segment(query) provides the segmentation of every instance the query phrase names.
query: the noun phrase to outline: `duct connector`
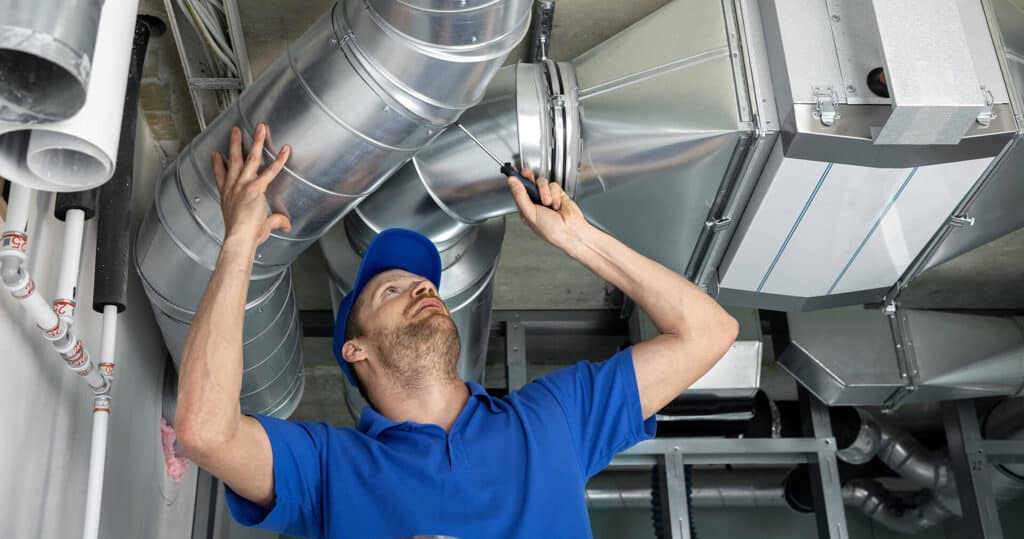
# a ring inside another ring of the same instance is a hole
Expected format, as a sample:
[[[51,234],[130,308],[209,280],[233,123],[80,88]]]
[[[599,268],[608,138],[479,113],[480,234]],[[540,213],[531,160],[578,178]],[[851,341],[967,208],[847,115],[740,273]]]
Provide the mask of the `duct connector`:
[[[246,309],[242,411],[286,417],[298,403],[303,385],[299,323],[287,266],[299,255],[467,109],[477,104],[502,62],[528,31],[531,3],[527,0],[471,0],[463,2],[354,0],[337,3],[308,30],[225,111],[184,150],[158,181],[155,200],[136,238],[136,265],[172,355],[178,359],[190,324],[216,262],[224,236],[224,225],[209,157],[215,150],[227,155],[231,127],[241,127],[245,143],[251,142],[257,123],[267,123],[271,134],[264,149],[265,163],[275,159],[283,143],[293,147],[289,162],[266,192],[270,208],[291,218],[291,232],[276,231],[257,249]]]
[[[384,229],[395,227],[416,229],[433,241],[441,256],[442,272],[438,293],[449,309],[460,338],[460,352],[456,368],[461,379],[482,383],[486,361],[492,309],[493,284],[505,229],[504,217],[489,219],[480,225],[469,225],[453,220],[438,212],[422,185],[416,181],[407,184],[394,178],[370,196],[343,219],[344,225],[335,227],[320,239],[320,244],[327,262],[332,301],[335,306],[349,292],[356,278],[363,254],[374,237]],[[356,418],[366,403],[359,391],[346,380],[345,387],[346,405]]]
[[[483,101],[460,117],[459,122],[501,160],[557,183],[576,201],[591,200],[642,183],[684,182],[693,186],[687,196],[703,197],[704,184],[712,184],[711,197],[727,172],[708,168],[728,161],[740,138],[753,130],[737,109],[737,89],[731,85],[738,56],[730,42],[720,6],[672,2],[570,62],[550,60],[504,67],[491,84]],[[392,180],[410,185],[417,180],[424,185],[438,211],[463,224],[478,224],[516,211],[506,180],[492,160],[463,131],[450,127],[423,149]],[[710,21],[690,31],[696,19]],[[720,81],[729,81],[730,88],[713,86]],[[703,226],[705,215],[697,217],[697,226]]]
[[[93,55],[104,0],[85,0],[70,2],[58,0],[35,0],[30,2],[6,2],[0,5],[0,107],[0,121],[16,122],[29,124],[71,118],[84,104],[93,61]]]

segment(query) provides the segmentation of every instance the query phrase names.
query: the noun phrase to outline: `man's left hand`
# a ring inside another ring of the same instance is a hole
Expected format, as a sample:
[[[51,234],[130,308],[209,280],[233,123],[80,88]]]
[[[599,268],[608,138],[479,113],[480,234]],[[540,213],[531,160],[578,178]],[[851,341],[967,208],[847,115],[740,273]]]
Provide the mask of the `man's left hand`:
[[[572,245],[580,239],[580,233],[590,225],[576,203],[564,192],[559,184],[543,178],[535,180],[531,170],[522,171],[523,176],[537,185],[542,204],[536,204],[531,201],[526,189],[519,180],[513,177],[509,177],[509,186],[522,219],[535,233],[553,245],[567,251]]]

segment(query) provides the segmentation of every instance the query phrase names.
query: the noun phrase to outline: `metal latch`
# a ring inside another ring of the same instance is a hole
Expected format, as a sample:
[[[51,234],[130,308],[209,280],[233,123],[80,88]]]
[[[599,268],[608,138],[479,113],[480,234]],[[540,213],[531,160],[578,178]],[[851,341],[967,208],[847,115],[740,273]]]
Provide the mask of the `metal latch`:
[[[725,230],[730,227],[732,222],[731,218],[725,217],[717,219],[713,220],[709,220],[705,222],[705,226],[709,229],[714,232],[719,232]]]
[[[993,109],[994,107],[994,97],[990,90],[986,86],[981,86],[981,90],[984,96],[986,109],[985,111],[981,112],[977,115],[976,122],[983,127],[989,127],[991,123],[997,116]]]
[[[814,117],[819,119],[824,127],[829,127],[833,126],[836,120],[840,118],[840,114],[836,105],[838,98],[832,85],[812,85],[812,92],[816,101],[815,108]]]
[[[975,222],[975,218],[965,215],[955,215],[950,217],[949,221],[949,225],[955,227],[969,227],[974,226]]]

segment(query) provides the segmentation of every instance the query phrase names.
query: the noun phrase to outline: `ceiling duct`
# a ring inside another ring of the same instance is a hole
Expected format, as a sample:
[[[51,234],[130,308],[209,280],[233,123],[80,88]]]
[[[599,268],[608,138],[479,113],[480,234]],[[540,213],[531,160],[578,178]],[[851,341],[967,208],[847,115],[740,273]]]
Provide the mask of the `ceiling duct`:
[[[1024,318],[1002,317],[920,310],[895,310],[888,315],[882,310],[857,306],[788,315],[790,344],[778,359],[779,365],[828,405],[894,406],[906,402],[919,402],[1020,394],[1024,389]]]
[[[85,103],[100,19],[104,0],[84,0],[69,2],[58,0],[34,0],[30,2],[4,2],[0,7],[0,105],[0,121],[30,123],[65,120],[75,114]]]
[[[265,160],[273,160],[285,142],[294,148],[288,164],[266,194],[272,210],[291,217],[291,233],[275,232],[257,251],[248,298],[245,347],[243,387],[253,389],[243,401],[243,412],[287,416],[301,398],[301,348],[298,357],[283,344],[298,339],[298,325],[287,322],[295,319],[290,282],[283,272],[296,257],[466,109],[478,103],[492,77],[528,29],[531,4],[528,0],[487,1],[475,0],[439,4],[428,0],[403,1],[340,1],[293,44],[240,97],[186,148],[159,181],[155,203],[137,236],[137,267],[169,346],[179,348],[181,331],[190,323],[219,254],[224,228],[209,157],[213,151],[227,152],[230,128],[239,126],[249,142],[258,122],[268,123],[272,136],[265,149]],[[271,387],[281,389],[287,402],[263,395]],[[272,381],[262,377],[273,371]]]
[[[755,114],[753,76],[745,71],[747,59],[738,34],[750,14],[738,9],[739,2],[672,2],[569,63],[548,61],[507,67],[493,82],[483,103],[467,111],[459,121],[499,157],[559,183],[581,205],[590,219],[646,255],[682,273],[708,220],[716,218],[743,174],[748,184],[755,178],[768,153],[750,151],[761,143],[770,148],[774,135],[757,120],[772,113]],[[421,151],[391,180],[409,186],[420,180],[440,212],[461,223],[475,224],[516,211],[504,177],[484,152],[460,129],[448,129]],[[649,231],[669,229],[679,233],[669,241]],[[622,212],[623,207],[645,208],[638,212]]]

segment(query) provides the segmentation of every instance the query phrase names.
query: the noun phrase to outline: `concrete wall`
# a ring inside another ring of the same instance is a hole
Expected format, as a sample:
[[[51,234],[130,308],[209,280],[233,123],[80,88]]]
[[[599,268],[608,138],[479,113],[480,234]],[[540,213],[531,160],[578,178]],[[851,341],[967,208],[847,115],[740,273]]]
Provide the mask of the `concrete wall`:
[[[80,537],[82,530],[91,434],[92,393],[80,377],[69,370],[5,291],[0,299],[0,357],[8,375],[0,400],[0,537],[13,539]],[[181,483],[172,483],[165,476],[159,433],[166,352],[146,299],[132,271],[128,309],[118,322],[117,353],[100,537],[113,539],[190,537],[195,491],[195,470],[191,470]],[[64,225],[52,216],[53,195],[39,192],[29,223],[30,253],[28,264],[39,290],[52,302]],[[100,316],[91,310],[96,224],[94,219],[87,223],[75,326],[94,358],[98,356],[100,343]],[[133,218],[137,224],[152,198],[152,184],[163,166],[149,130],[140,120],[136,159],[136,186]]]

